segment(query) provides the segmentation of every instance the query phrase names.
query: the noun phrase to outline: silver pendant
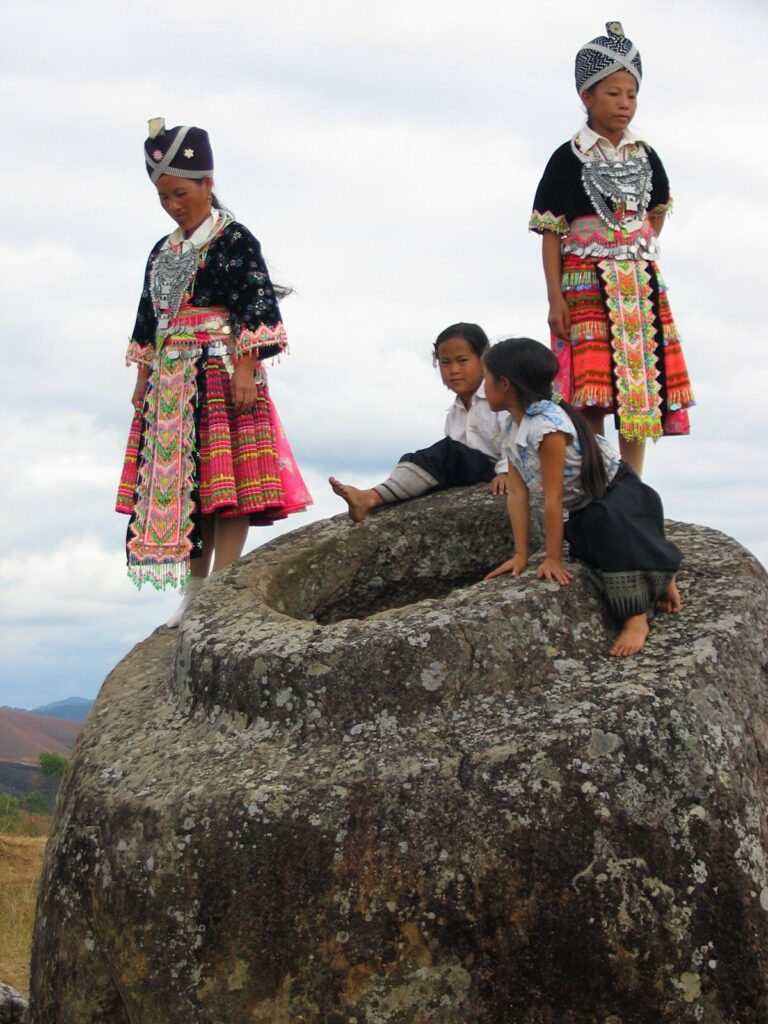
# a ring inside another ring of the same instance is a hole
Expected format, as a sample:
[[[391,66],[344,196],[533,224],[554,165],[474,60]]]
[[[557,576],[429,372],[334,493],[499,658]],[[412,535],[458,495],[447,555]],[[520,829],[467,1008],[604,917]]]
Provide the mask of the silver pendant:
[[[602,159],[586,159],[576,151],[582,161],[582,183],[596,213],[609,227],[635,231],[642,226],[650,201],[652,178],[652,169],[645,153],[640,153],[625,161],[610,161]],[[626,219],[617,219],[617,206],[626,215]]]
[[[197,268],[198,252],[193,248],[183,251],[179,250],[175,252],[168,247],[161,250],[153,263],[150,273],[150,291],[154,309],[158,322],[158,332],[167,331],[170,320],[177,316],[184,294],[190,286]]]

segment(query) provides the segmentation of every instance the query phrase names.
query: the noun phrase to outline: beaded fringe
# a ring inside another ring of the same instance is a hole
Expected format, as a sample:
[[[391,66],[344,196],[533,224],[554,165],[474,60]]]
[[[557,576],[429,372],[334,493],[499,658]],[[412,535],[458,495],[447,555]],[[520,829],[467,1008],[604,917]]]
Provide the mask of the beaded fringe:
[[[190,564],[188,559],[176,562],[152,563],[141,561],[131,554],[128,559],[128,575],[139,591],[145,583],[160,591],[169,586],[184,591],[190,575]]]

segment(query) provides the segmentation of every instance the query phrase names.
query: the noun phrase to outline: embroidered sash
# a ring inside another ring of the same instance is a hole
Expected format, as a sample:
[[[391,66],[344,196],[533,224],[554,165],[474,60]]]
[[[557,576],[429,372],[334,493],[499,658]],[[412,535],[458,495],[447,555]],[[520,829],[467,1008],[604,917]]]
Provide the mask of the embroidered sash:
[[[194,456],[197,361],[207,347],[231,344],[227,310],[219,307],[199,308],[183,305],[170,324],[161,349],[155,355],[145,400],[141,458],[138,471],[133,517],[129,529],[131,535],[128,544],[128,572],[138,587],[147,581],[160,590],[167,584],[178,585],[188,577],[194,506],[192,495],[195,473]]]
[[[605,288],[617,392],[617,411],[620,419],[622,435],[629,440],[641,440],[660,437],[663,432],[661,412],[661,401],[656,349],[657,343],[652,301],[651,278],[644,261],[605,259],[597,263]]]

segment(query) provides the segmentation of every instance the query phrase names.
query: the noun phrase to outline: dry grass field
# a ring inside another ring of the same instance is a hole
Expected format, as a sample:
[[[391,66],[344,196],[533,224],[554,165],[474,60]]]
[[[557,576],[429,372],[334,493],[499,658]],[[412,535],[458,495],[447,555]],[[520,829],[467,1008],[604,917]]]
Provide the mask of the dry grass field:
[[[45,835],[26,836],[0,833],[0,946],[0,980],[10,985],[27,998],[29,989],[29,965],[36,896],[46,839]]]

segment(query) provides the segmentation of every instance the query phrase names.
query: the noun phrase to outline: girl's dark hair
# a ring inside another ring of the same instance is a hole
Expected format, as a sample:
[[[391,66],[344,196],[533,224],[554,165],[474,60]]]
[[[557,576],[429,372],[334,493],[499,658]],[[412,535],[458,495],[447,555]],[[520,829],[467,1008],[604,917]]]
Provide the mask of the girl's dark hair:
[[[452,325],[441,331],[434,342],[433,351],[433,363],[437,364],[439,356],[439,348],[442,343],[456,337],[463,338],[480,358],[489,347],[489,339],[481,327],[477,324],[460,322]]]
[[[552,383],[558,371],[558,362],[554,354],[543,343],[527,338],[509,338],[492,346],[483,357],[485,365],[495,379],[506,378],[514,388],[520,405],[525,409],[533,402],[543,400],[553,400]],[[559,401],[560,405],[573,422],[582,455],[581,482],[583,489],[591,499],[598,499],[605,493],[608,481],[602,455],[596,438],[582,414],[565,401]]]

